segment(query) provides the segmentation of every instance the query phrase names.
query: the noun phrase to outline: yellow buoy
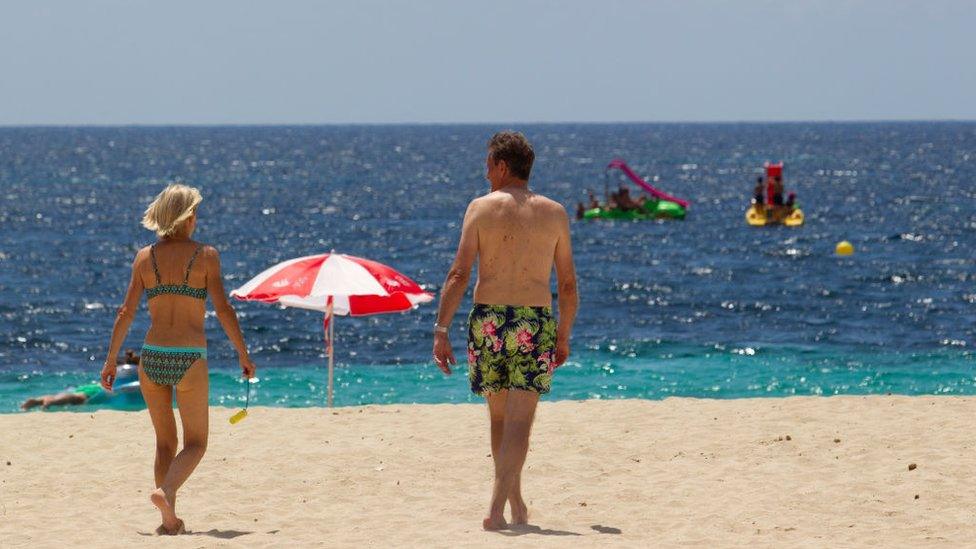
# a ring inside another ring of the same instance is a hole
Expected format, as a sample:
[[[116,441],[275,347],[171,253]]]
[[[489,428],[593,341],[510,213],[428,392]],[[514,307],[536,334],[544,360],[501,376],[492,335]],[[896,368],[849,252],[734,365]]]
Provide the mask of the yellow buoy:
[[[854,254],[854,247],[850,242],[845,240],[838,243],[835,249],[835,253],[840,256],[848,256]]]

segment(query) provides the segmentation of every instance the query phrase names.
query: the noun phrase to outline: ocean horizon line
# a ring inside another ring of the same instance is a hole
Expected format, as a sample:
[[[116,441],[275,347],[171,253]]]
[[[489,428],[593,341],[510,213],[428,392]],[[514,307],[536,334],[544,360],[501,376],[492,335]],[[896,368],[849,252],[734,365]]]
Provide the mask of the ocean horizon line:
[[[542,126],[584,126],[651,125],[673,126],[688,125],[714,126],[753,125],[795,125],[804,124],[827,125],[886,124],[976,124],[976,118],[838,118],[834,119],[782,119],[774,120],[752,119],[720,120],[596,120],[572,121],[409,121],[359,122],[142,122],[120,123],[0,123],[0,130],[15,129],[40,129],[151,128],[155,129],[178,128],[262,128],[373,127],[383,128],[394,127],[471,127],[517,125]]]

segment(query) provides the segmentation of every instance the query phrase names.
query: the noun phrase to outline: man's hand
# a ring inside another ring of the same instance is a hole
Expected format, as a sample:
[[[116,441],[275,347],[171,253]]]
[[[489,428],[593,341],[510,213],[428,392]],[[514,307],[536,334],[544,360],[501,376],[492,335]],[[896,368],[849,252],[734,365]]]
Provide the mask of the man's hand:
[[[101,385],[106,391],[111,391],[116,378],[117,367],[114,360],[106,360],[100,375]]]
[[[456,361],[448,335],[445,333],[437,332],[434,337],[433,352],[433,358],[438,367],[447,375],[451,375],[451,370],[450,365],[456,365]]]
[[[570,355],[569,336],[563,337],[557,336],[557,337],[553,370],[564,364]]]

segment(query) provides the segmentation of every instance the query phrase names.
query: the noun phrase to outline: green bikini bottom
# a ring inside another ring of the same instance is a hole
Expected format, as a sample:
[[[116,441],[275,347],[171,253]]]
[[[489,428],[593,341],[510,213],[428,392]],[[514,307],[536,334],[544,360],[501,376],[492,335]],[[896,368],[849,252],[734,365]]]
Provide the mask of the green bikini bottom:
[[[141,363],[144,372],[151,381],[161,385],[177,385],[196,360],[207,359],[207,348],[189,347],[170,347],[144,344],[142,348]]]

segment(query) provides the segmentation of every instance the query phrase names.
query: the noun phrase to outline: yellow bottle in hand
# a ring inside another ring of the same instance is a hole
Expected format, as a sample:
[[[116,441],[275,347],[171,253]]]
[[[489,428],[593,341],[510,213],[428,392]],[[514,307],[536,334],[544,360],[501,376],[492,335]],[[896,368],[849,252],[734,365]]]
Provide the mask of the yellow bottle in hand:
[[[229,419],[230,424],[235,424],[247,417],[247,411],[249,404],[250,387],[251,383],[251,379],[247,379],[244,381],[245,385],[245,405],[243,409],[233,415]],[[255,377],[253,381],[258,381]]]
[[[235,424],[239,422],[244,419],[247,415],[247,409],[243,409],[238,412],[229,418],[230,424]]]

